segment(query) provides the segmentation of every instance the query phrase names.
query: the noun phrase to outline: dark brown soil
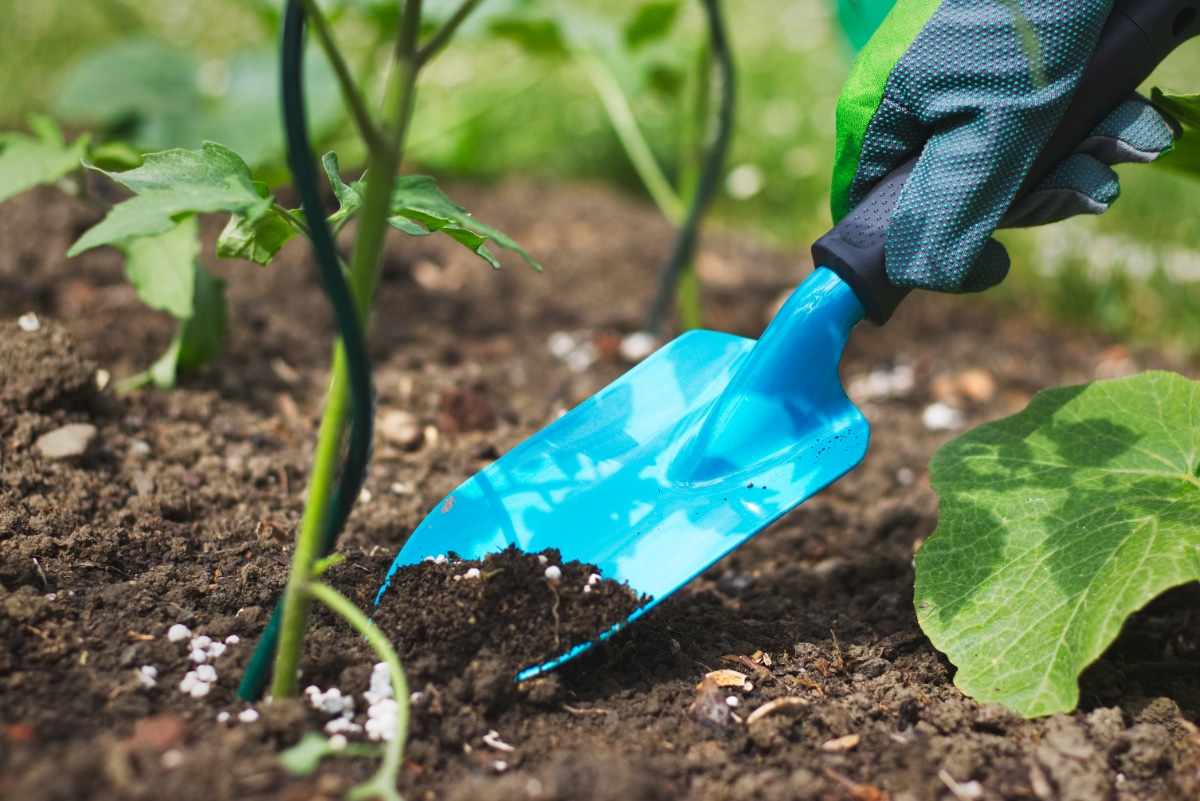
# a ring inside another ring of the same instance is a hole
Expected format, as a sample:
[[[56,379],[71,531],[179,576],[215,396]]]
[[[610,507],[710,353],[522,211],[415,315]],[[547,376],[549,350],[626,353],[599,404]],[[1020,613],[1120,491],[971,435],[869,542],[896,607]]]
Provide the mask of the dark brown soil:
[[[553,548],[536,555],[524,553],[513,547],[479,560],[459,560],[455,556],[402,567],[393,575],[372,619],[389,636],[413,678],[443,683],[454,680],[474,663],[489,663],[507,685],[526,668],[539,666],[597,637],[625,620],[644,602],[626,585],[600,577],[599,568],[574,561],[564,562],[559,552]],[[557,569],[557,575],[547,576],[547,569]]]
[[[555,673],[516,685],[504,679],[483,650],[435,665],[439,634],[418,635],[415,613],[398,629],[414,681],[413,730],[399,789],[411,799],[895,799],[1176,799],[1200,797],[1199,603],[1195,587],[1175,591],[1135,617],[1116,646],[1085,677],[1080,711],[1032,722],[964,697],[952,684],[954,669],[928,645],[912,613],[912,554],[937,523],[925,465],[951,432],[925,429],[921,413],[936,400],[957,407],[968,426],[1019,410],[1038,389],[1153,367],[1198,370],[968,298],[912,297],[886,329],[857,331],[844,359],[843,377],[873,426],[870,453],[860,467],[759,535],[637,623]],[[169,394],[148,389],[120,398],[95,383],[97,368],[118,379],[148,365],[170,340],[171,321],[136,304],[116,254],[99,249],[67,264],[64,250],[95,218],[47,189],[0,204],[0,799],[298,799],[335,797],[374,770],[369,759],[332,759],[306,780],[286,776],[276,754],[330,719],[304,699],[260,704],[258,719],[244,721],[233,691],[284,582],[324,388],[332,331],[317,280],[298,242],[267,270],[233,262],[212,265],[229,283],[232,328],[223,358]],[[547,266],[540,277],[516,262],[496,273],[436,239],[396,241],[384,278],[371,337],[381,414],[416,423],[419,438],[382,427],[367,489],[339,549],[349,558],[327,574],[337,588],[368,610],[396,550],[429,509],[475,471],[626,370],[611,345],[642,321],[671,234],[649,209],[595,188],[516,185],[450,190],[474,212],[517,237]],[[809,271],[806,257],[731,237],[711,236],[700,255],[708,327],[757,336],[779,294]],[[356,695],[359,724],[374,658],[364,642],[324,609],[316,610],[303,669],[305,683]],[[219,675],[201,698],[180,691],[198,646],[167,634],[178,623],[226,647],[205,660]],[[95,426],[77,457],[44,457],[38,438],[72,423]],[[593,343],[598,359],[577,373],[548,351],[547,338],[558,331]],[[722,668],[743,673],[750,686],[719,686],[705,675]],[[15,318],[35,312],[41,329],[26,332]],[[883,379],[911,369],[911,389]],[[223,221],[206,220],[209,242]]]

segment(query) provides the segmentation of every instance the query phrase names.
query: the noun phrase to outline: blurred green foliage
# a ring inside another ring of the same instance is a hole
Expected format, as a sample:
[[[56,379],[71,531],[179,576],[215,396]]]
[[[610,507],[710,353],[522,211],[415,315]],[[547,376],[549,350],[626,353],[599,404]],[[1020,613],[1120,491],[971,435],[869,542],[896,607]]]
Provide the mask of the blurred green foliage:
[[[223,142],[246,154],[257,171],[279,157],[273,116],[258,130],[222,122],[249,108],[275,105],[270,67],[279,0],[8,0],[0,5],[0,129],[22,129],[28,112],[53,112],[69,127],[107,128],[110,132],[141,137],[154,146],[198,147],[201,136]],[[576,65],[555,53],[551,41],[539,49],[532,30],[519,37],[494,36],[495,22],[535,4],[533,0],[486,0],[457,41],[425,74],[409,156],[433,173],[491,179],[507,176],[605,181],[635,193],[644,192],[591,85]],[[724,188],[711,214],[715,225],[746,229],[790,247],[804,247],[830,225],[828,198],[836,100],[853,54],[834,0],[760,0],[749,7],[726,3],[739,75],[738,120]],[[1098,219],[1074,220],[1040,231],[1004,232],[1014,256],[1013,275],[993,296],[1000,301],[1034,298],[1050,312],[1085,325],[1102,325],[1124,338],[1169,340],[1190,352],[1200,351],[1200,337],[1190,323],[1200,312],[1200,275],[1188,267],[1200,252],[1200,227],[1195,225],[1200,183],[1179,170],[1131,165],[1120,169],[1124,190],[1112,211]],[[645,57],[654,69],[617,71],[652,150],[669,172],[683,163],[687,91],[674,82],[704,27],[698,3],[685,2],[669,22],[678,35],[650,45]],[[395,16],[395,3],[378,0],[328,0],[341,43],[357,75],[376,79]],[[108,45],[114,58],[146,58],[139,80],[127,81],[107,99],[89,81],[86,58],[99,59]],[[324,150],[336,148],[348,168],[361,156],[344,138],[336,90],[311,91]],[[1151,82],[1185,92],[1200,90],[1200,43],[1190,42],[1170,58]],[[646,0],[559,0],[598,26],[620,31]],[[191,110],[146,121],[129,111],[150,102],[136,94],[149,84],[174,86],[175,100],[186,97]],[[1163,165],[1200,163],[1200,133],[1194,132]],[[452,0],[425,0],[435,17],[456,7]],[[863,11],[858,1],[841,3],[843,13]],[[647,26],[663,22],[650,10]]]

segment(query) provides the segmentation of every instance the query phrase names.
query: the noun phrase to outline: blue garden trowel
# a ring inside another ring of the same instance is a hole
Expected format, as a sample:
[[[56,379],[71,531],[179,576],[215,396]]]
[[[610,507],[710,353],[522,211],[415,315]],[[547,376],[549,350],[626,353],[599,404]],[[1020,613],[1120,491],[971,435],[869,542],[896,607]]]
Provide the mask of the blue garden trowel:
[[[605,576],[653,599],[629,618],[636,619],[763,528],[857,465],[867,450],[869,425],[843,392],[836,370],[852,327],[865,318],[882,325],[908,291],[887,281],[883,253],[888,221],[912,162],[886,177],[854,211],[813,246],[816,270],[793,294],[758,341],[707,331],[690,332],[672,341],[628,373],[458,487],[416,529],[395,560],[380,595],[397,568],[452,551],[465,558],[479,558],[514,545],[527,552],[558,548],[564,559],[596,564]],[[1064,120],[1034,165],[1027,187],[1058,162],[1181,41],[1200,31],[1196,0],[1119,0]],[[526,668],[517,678],[526,679],[556,666],[589,647],[586,643],[545,663]]]

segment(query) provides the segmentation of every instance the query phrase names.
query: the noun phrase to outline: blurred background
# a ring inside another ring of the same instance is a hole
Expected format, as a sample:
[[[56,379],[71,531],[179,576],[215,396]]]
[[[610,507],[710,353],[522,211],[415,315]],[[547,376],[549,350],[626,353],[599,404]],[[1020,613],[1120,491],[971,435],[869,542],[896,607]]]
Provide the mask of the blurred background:
[[[642,0],[486,0],[472,21],[423,77],[408,161],[440,176],[490,181],[510,176],[557,180],[603,181],[631,194],[647,193],[610,120],[599,85],[609,86],[608,102],[627,102],[668,180],[687,187],[712,101],[698,77],[706,74],[705,20],[698,0],[647,3]],[[275,45],[282,2],[274,0],[6,0],[0,4],[0,130],[24,130],[30,113],[50,114],[70,132],[91,131],[102,140],[129,142],[142,152],[171,147],[195,148],[206,138],[236,149],[267,183],[285,183],[275,96]],[[889,4],[862,0],[757,0],[753,4],[724,4],[738,73],[737,122],[725,176],[707,224],[803,249],[831,225],[828,203],[836,100],[855,51]],[[1102,328],[1132,342],[1162,344],[1184,356],[1200,353],[1200,180],[1177,168],[1170,156],[1158,165],[1120,168],[1124,193],[1109,214],[1039,229],[1001,234],[1015,256],[1012,277],[988,295],[996,302],[1039,308],[1074,325]],[[327,0],[341,44],[357,74],[373,86],[382,74],[396,21],[394,3],[377,0]],[[312,124],[322,150],[336,149],[347,172],[360,160],[329,69],[314,47],[308,60]],[[1150,82],[1180,92],[1200,92],[1200,42],[1192,41],[1177,52]],[[431,17],[446,16],[458,3],[426,0]]]

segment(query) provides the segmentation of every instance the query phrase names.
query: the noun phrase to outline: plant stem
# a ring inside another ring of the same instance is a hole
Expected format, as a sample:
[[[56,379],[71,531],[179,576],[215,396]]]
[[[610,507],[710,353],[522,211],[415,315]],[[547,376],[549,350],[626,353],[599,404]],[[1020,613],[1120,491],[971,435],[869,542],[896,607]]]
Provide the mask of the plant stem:
[[[419,49],[415,58],[418,68],[423,66],[443,48],[470,13],[480,4],[481,0],[464,0],[451,17],[429,38],[424,46]]]
[[[351,401],[345,354],[340,340],[334,348],[330,383],[302,520],[285,595],[279,642],[272,683],[272,694],[277,698],[294,696],[298,691],[297,672],[305,634],[307,615],[316,583],[312,579],[313,566],[320,557],[328,521],[328,512]],[[350,268],[349,285],[362,327],[366,330],[377,283],[391,202],[392,187],[412,112],[417,70],[415,60],[421,0],[407,0],[397,38],[395,64],[386,82],[381,125],[381,143],[370,147],[368,169],[372,179],[367,182]]]
[[[299,234],[307,238],[311,238],[311,232],[306,222],[277,203],[272,205],[272,209]]]
[[[378,279],[384,242],[388,228],[387,218],[390,213],[394,179],[400,164],[415,100],[417,71],[416,46],[421,10],[421,0],[407,0],[397,37],[394,64],[385,86],[381,126],[383,145],[370,151],[367,171],[371,178],[367,181],[351,263],[350,283],[364,327],[369,323],[373,298]]]
[[[397,702],[397,727],[394,738],[387,742],[381,766],[373,778],[349,791],[348,798],[368,798],[378,794],[388,798],[398,798],[395,788],[402,763],[409,722],[409,691],[406,676],[398,656],[386,635],[356,606],[348,599],[330,586],[314,581],[308,586],[311,596],[330,607],[364,637],[384,663],[388,665],[394,697]]]
[[[589,50],[574,47],[570,53],[593,85],[619,138],[626,153],[654,202],[661,212],[673,226],[679,226],[684,220],[686,212],[683,202],[666,177],[640,129],[626,96],[615,76],[599,56]]]
[[[312,591],[315,585],[311,579],[315,562],[321,557],[320,548],[327,520],[332,488],[335,481],[350,398],[344,350],[340,341],[334,347],[331,381],[317,442],[305,506],[284,598],[283,616],[272,682],[272,693],[275,698],[291,697],[298,692],[298,671]]]
[[[369,114],[354,78],[344,58],[333,37],[332,31],[323,13],[315,0],[302,0],[308,22],[312,26],[337,78],[344,101],[364,142],[371,151],[382,149],[384,145],[379,132]]]

